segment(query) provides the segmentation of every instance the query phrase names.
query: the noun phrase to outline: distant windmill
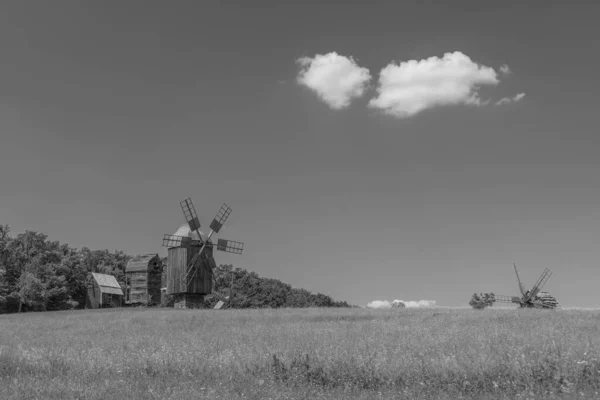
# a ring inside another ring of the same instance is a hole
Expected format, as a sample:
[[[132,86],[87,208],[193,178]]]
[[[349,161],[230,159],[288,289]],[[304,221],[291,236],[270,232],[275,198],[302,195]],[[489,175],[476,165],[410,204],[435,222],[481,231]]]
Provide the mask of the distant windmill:
[[[538,280],[530,290],[526,290],[519,276],[516,264],[513,264],[516,275],[521,296],[495,296],[495,301],[498,302],[519,304],[520,308],[542,308],[553,309],[559,307],[559,304],[555,297],[549,293],[540,291],[553,273],[548,269],[546,268]]]
[[[194,206],[190,198],[186,198],[184,201],[180,202],[187,224],[182,225],[174,235],[165,234],[163,238],[163,246],[168,247],[167,270],[167,295],[175,295],[175,308],[198,308],[203,307],[205,295],[212,293],[213,269],[217,267],[213,255],[214,245],[211,240],[212,235],[219,232],[231,212],[231,208],[223,204],[210,225],[210,231],[207,236],[199,230],[201,226]],[[243,250],[243,243],[218,238],[216,248],[220,251],[241,254]]]

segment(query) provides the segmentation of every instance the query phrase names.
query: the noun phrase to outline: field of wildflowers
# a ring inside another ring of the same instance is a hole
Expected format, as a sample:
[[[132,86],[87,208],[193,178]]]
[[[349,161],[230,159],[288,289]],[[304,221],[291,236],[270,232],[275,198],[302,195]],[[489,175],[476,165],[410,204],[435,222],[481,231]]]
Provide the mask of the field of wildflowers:
[[[117,309],[105,310],[13,314],[0,316],[0,399],[11,399],[393,399],[582,398],[600,398],[600,311],[548,310],[403,309],[387,310],[350,309],[228,310]]]

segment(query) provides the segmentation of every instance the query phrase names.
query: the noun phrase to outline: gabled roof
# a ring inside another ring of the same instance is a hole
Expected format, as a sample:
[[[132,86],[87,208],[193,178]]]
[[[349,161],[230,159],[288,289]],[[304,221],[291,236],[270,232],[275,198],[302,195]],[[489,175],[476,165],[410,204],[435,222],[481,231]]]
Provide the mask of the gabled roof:
[[[124,295],[122,289],[118,288],[108,287],[104,286],[100,286],[100,289],[101,293],[115,294],[120,295]]]
[[[96,273],[92,273],[92,276],[100,288],[101,293],[108,293],[115,294],[124,295],[122,290],[115,277],[111,275]]]
[[[137,256],[131,259],[127,264],[126,268],[126,272],[142,272],[147,271],[153,267],[149,267],[150,262],[161,262],[160,257],[155,253],[151,254],[148,254]]]

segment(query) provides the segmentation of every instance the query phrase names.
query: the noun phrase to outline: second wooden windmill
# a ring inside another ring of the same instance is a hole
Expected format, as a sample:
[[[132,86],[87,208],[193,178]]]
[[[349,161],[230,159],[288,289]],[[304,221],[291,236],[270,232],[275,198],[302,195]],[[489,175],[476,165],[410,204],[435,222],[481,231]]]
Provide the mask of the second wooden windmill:
[[[174,308],[202,308],[204,304],[204,296],[212,292],[213,270],[217,266],[212,253],[215,248],[220,251],[241,254],[243,250],[243,243],[219,238],[215,247],[211,240],[213,234],[218,233],[231,213],[231,208],[223,204],[210,225],[210,232],[206,236],[200,229],[201,225],[190,197],[180,202],[187,224],[182,225],[173,235],[165,234],[163,238],[163,246],[168,247],[167,268],[167,295],[174,295]]]
[[[526,290],[520,278],[516,264],[513,264],[521,296],[495,296],[494,302],[509,303],[513,303],[518,304],[520,308],[537,308],[554,309],[560,307],[559,303],[554,296],[547,292],[542,292],[541,290],[553,272],[546,268],[534,285],[530,290]]]

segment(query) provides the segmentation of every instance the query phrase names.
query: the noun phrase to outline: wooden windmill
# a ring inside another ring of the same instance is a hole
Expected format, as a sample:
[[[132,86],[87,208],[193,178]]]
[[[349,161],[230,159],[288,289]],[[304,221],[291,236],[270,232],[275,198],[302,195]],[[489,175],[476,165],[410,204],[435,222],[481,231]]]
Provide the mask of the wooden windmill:
[[[204,304],[204,296],[212,292],[213,269],[217,267],[213,255],[214,248],[220,251],[241,254],[243,250],[243,243],[219,238],[215,247],[210,238],[220,231],[231,212],[231,208],[223,204],[210,225],[210,231],[207,236],[199,230],[201,226],[194,206],[190,198],[186,198],[184,201],[180,202],[187,224],[182,225],[175,234],[165,234],[163,238],[163,246],[168,247],[167,268],[167,295],[175,295],[175,308],[201,308]]]
[[[495,296],[495,301],[498,302],[519,304],[519,307],[524,308],[540,308],[553,309],[559,307],[559,304],[555,297],[549,293],[540,291],[553,273],[548,269],[546,268],[538,280],[530,290],[526,290],[519,276],[516,264],[514,264],[514,268],[517,278],[518,285],[521,296]]]

